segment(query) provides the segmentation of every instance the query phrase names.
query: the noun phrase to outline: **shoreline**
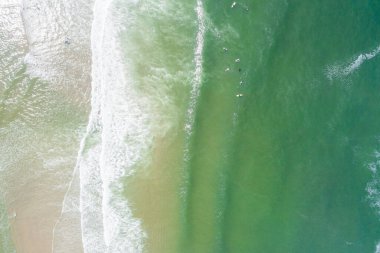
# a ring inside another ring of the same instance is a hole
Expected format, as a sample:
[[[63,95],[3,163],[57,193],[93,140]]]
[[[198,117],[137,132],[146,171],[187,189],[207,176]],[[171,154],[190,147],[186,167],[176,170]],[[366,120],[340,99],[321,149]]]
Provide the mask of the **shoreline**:
[[[59,39],[63,31],[57,31],[56,37],[47,37],[40,41],[40,33],[50,35],[56,27],[44,26],[37,28],[32,25],[57,17],[61,20],[68,18],[50,9],[55,7],[36,2],[32,2],[22,11],[18,11],[14,14],[21,21],[16,23],[18,34],[18,38],[13,38],[12,42],[17,44],[17,48],[20,52],[17,59],[9,59],[18,64],[4,70],[15,79],[15,84],[30,89],[28,94],[19,102],[28,105],[21,109],[6,127],[10,128],[4,136],[4,147],[11,146],[9,159],[9,165],[1,179],[5,184],[1,187],[6,196],[4,201],[8,215],[10,238],[14,249],[19,253],[52,253],[53,229],[61,212],[64,195],[71,179],[72,172],[75,166],[83,124],[86,124],[89,109],[91,80],[90,76],[91,62],[90,37],[91,13],[86,7],[75,9],[71,8],[74,2],[57,3],[75,20],[68,34],[73,42],[69,45]],[[37,56],[32,62],[25,62],[25,58],[30,54]],[[33,46],[28,46],[29,38],[35,36]],[[43,17],[40,13],[52,13],[57,16]],[[44,73],[44,68],[48,68],[48,76],[38,74]],[[15,72],[19,74],[22,68],[21,78],[13,76]],[[15,27],[9,28],[3,24],[4,32]],[[77,20],[77,12],[81,12],[81,17]],[[23,122],[26,113],[28,122]],[[74,252],[81,252],[81,248]]]

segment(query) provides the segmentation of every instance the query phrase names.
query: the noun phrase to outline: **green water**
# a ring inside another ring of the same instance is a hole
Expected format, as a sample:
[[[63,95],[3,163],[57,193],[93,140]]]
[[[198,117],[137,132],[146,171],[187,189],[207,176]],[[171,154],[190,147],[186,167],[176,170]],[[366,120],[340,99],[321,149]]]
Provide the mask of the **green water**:
[[[204,53],[204,76],[191,143],[190,180],[183,229],[184,236],[182,252],[373,252],[380,237],[380,228],[376,209],[371,207],[366,188],[372,177],[367,167],[379,145],[378,136],[380,130],[379,81],[380,59],[376,57],[365,62],[351,74],[328,78],[328,67],[337,64],[348,65],[360,55],[373,51],[380,44],[380,4],[376,1],[289,1],[273,0],[240,2],[232,9],[230,1],[205,1],[209,28],[206,38]]]

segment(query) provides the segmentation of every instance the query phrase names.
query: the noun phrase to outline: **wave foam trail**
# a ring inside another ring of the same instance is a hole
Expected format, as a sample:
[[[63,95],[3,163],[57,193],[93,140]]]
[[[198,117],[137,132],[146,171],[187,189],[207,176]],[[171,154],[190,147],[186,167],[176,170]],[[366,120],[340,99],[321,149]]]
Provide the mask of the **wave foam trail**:
[[[91,111],[86,133],[82,141],[79,151],[77,165],[75,170],[72,184],[70,188],[75,188],[76,175],[79,174],[80,201],[75,198],[76,194],[67,194],[62,211],[63,215],[71,211],[75,216],[75,210],[80,210],[80,216],[83,251],[91,253],[102,252],[141,252],[144,235],[139,220],[133,218],[127,202],[123,196],[123,179],[132,173],[132,168],[140,158],[141,148],[133,143],[144,144],[144,140],[149,140],[148,129],[144,128],[146,113],[140,110],[141,105],[135,103],[134,92],[128,88],[124,75],[124,70],[120,52],[117,41],[117,27],[111,18],[112,0],[106,1],[97,0],[94,6],[94,16],[91,39],[92,45],[92,86]],[[126,145],[126,141],[132,141],[131,145]]]
[[[73,174],[69,187],[66,193],[63,201],[61,213],[53,229],[52,250],[53,253],[64,253],[68,251],[72,252],[76,252],[82,248],[81,235],[80,219],[79,202],[79,188],[80,190],[79,173],[78,168],[76,167]]]
[[[205,13],[202,0],[197,0],[197,4],[196,8],[198,28],[196,38],[196,45],[194,54],[194,58],[195,68],[190,95],[190,99],[188,107],[187,112],[185,123],[185,127],[186,137],[184,151],[184,157],[185,169],[184,173],[185,181],[184,189],[181,190],[182,197],[185,198],[188,178],[186,167],[190,159],[190,140],[192,136],[192,131],[195,120],[195,115],[202,82],[203,68],[203,54],[205,34],[206,30],[205,19]]]
[[[377,48],[372,51],[371,52],[358,55],[355,60],[352,61],[347,64],[329,66],[327,69],[327,77],[331,80],[334,78],[347,76],[354,72],[356,70],[366,61],[370,60],[375,57],[380,53],[380,44]]]
[[[194,74],[190,96],[190,100],[189,105],[187,111],[187,115],[185,125],[185,130],[187,135],[188,140],[191,136],[193,126],[195,118],[195,112],[197,105],[197,101],[200,94],[200,90],[202,81],[203,65],[203,53],[205,30],[206,30],[205,26],[205,22],[203,4],[201,0],[198,0],[196,10],[197,14],[198,28],[196,39],[196,46],[194,56],[195,69]]]
[[[186,22],[193,22],[187,15],[186,6],[173,0],[157,1],[117,0],[97,0],[94,5],[91,41],[92,53],[92,78],[91,111],[86,133],[82,141],[78,154],[77,163],[70,192],[67,193],[62,218],[67,210],[80,210],[81,235],[84,252],[135,253],[142,252],[147,235],[142,229],[141,220],[134,217],[124,193],[126,178],[134,174],[135,170],[148,165],[151,152],[156,140],[166,135],[177,123],[177,110],[173,90],[178,85],[186,85],[193,67],[184,63],[183,57],[173,57],[172,47],[167,46],[168,35],[175,49],[189,45],[188,50],[178,52],[193,60],[193,39],[188,43],[188,34],[173,34],[172,29],[161,31],[154,29],[162,24]],[[198,43],[195,54],[196,73],[193,82],[200,86],[202,59],[204,25],[202,20],[202,25],[197,37]],[[194,101],[200,88],[193,87]],[[165,34],[165,40],[161,39]]]
[[[21,0],[2,0],[0,4],[0,8],[7,7],[19,6],[21,4]]]
[[[194,56],[195,68],[194,78],[192,84],[192,88],[190,98],[190,104],[187,112],[188,114],[186,127],[186,131],[189,136],[191,133],[193,123],[194,125],[195,116],[195,112],[197,104],[197,100],[200,94],[200,90],[202,81],[203,67],[203,52],[204,44],[205,28],[205,21],[203,4],[201,0],[198,0],[196,10],[197,13],[198,29],[196,40],[196,47]]]
[[[367,185],[366,191],[367,191],[371,206],[375,208],[379,215],[380,215],[380,169],[379,171],[380,165],[380,153],[376,151],[374,155],[376,160],[376,161],[372,162],[368,164],[368,168],[372,173],[372,181],[370,181]]]
[[[101,135],[102,145],[99,163],[103,189],[102,208],[104,232],[104,239],[106,247],[106,252],[114,253],[131,252],[142,252],[143,242],[145,235],[141,227],[141,222],[133,217],[127,201],[123,195],[123,180],[128,176],[132,175],[133,169],[141,159],[141,155],[150,139],[148,114],[138,100],[139,95],[133,88],[133,80],[125,78],[125,67],[129,67],[122,57],[122,52],[116,40],[118,33],[117,20],[107,19],[102,48],[94,53],[101,57],[94,59],[93,64],[99,64],[101,76],[101,109],[100,113],[103,127]],[[117,12],[110,10],[109,16],[118,17]]]
[[[133,174],[136,167],[140,165],[153,144],[154,137],[152,131],[157,117],[153,111],[154,106],[148,95],[138,88],[140,79],[136,78],[134,58],[123,57],[123,50],[120,44],[120,32],[129,37],[141,33],[138,26],[134,27],[139,9],[136,7],[137,1],[122,2],[127,6],[125,14],[119,8],[118,1],[96,1],[94,9],[94,20],[92,29],[93,77],[93,109],[88,132],[90,133],[87,138],[94,139],[96,144],[87,151],[87,157],[88,161],[84,160],[84,166],[80,166],[81,189],[80,200],[82,228],[82,238],[85,252],[108,252],[112,253],[137,252],[143,252],[143,245],[146,235],[141,226],[141,221],[134,218],[128,202],[123,194],[125,178]],[[133,39],[127,40],[126,45],[134,43]],[[104,243],[98,243],[102,238]]]
[[[367,184],[366,189],[367,193],[368,193],[367,197],[370,202],[370,205],[374,208],[378,215],[380,215],[380,152],[375,150],[374,155],[375,161],[372,162],[368,164],[368,169],[371,171],[372,175],[372,180]],[[376,246],[375,253],[380,253],[380,242],[378,242]]]
[[[101,130],[102,132],[101,115],[102,69],[102,52],[107,14],[109,8],[112,1],[101,1],[97,0],[94,5],[93,12],[94,17],[93,19],[91,36],[92,62],[92,84],[91,111],[86,135],[81,149],[84,149],[85,143],[94,140],[95,143],[90,147],[88,147],[88,151],[82,155],[82,160],[79,164],[80,182],[80,203],[82,238],[84,252],[97,252],[101,253],[106,251],[106,247],[104,239],[104,231],[102,205],[102,201],[103,195],[102,191],[103,183],[101,179],[100,170],[99,157],[101,153]]]
[[[380,253],[380,241],[376,246],[375,253]]]
[[[175,110],[170,91],[172,85],[183,85],[183,73],[188,73],[187,67],[177,63],[177,59],[173,59],[173,53],[168,46],[152,28],[161,23],[176,22],[181,18],[187,21],[186,12],[182,12],[184,7],[176,1],[126,1],[116,1],[109,12],[110,19],[107,19],[101,60],[102,64],[101,109],[102,131],[101,135],[102,145],[99,164],[103,188],[102,206],[105,244],[109,253],[142,252],[147,235],[142,229],[140,220],[133,217],[129,204],[123,195],[123,181],[134,173],[137,167],[145,166],[155,140],[165,135],[176,121],[170,116]],[[200,86],[204,33],[203,10],[200,0],[198,6],[199,15],[202,22],[197,38],[199,42],[196,49],[196,84]],[[183,36],[163,33],[167,36],[173,35],[173,45],[182,40]],[[148,33],[141,37],[142,32]]]

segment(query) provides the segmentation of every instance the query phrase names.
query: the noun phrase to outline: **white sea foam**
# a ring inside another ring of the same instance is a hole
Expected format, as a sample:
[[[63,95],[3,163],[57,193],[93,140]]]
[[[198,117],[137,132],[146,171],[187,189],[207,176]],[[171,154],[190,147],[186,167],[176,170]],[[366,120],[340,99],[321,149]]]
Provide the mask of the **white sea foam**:
[[[104,233],[105,252],[115,253],[122,252],[142,252],[143,242],[145,235],[141,227],[141,222],[133,217],[127,201],[123,195],[123,180],[134,172],[134,168],[140,160],[147,141],[151,141],[148,115],[138,100],[139,96],[133,88],[133,80],[126,78],[125,68],[127,65],[122,57],[122,52],[117,41],[119,28],[116,21],[117,13],[109,7],[99,6],[98,11],[102,13],[108,10],[103,20],[103,36],[100,41],[93,37],[93,60],[94,71],[93,76],[93,82],[98,82],[100,86],[100,115],[102,128],[101,137],[101,150],[99,163],[100,175],[102,182],[102,196],[101,207]],[[88,229],[88,225],[92,222],[88,217],[84,209],[82,207],[82,229]],[[84,244],[92,239],[91,231],[83,231]],[[85,252],[94,252],[96,245],[89,245],[85,248]],[[94,20],[93,33],[97,33],[99,28]],[[88,196],[82,195],[81,202],[86,200]],[[89,219],[87,226],[85,219]]]
[[[149,128],[145,128],[145,112],[140,109],[141,105],[135,103],[137,96],[125,78],[124,67],[121,57],[121,53],[118,47],[117,36],[118,27],[113,21],[111,10],[112,1],[96,1],[94,8],[94,19],[92,29],[92,109],[86,135],[83,140],[79,152],[77,169],[80,175],[80,208],[82,239],[84,252],[142,252],[144,234],[139,220],[133,218],[128,204],[123,195],[123,179],[133,173],[133,168],[140,158],[142,148],[138,145],[144,145],[145,140],[149,140]]]
[[[380,253],[380,242],[378,243],[377,243],[375,251],[375,253]]]
[[[94,146],[90,147],[88,153],[93,151],[96,155],[88,160],[96,161],[93,165],[87,162],[85,166],[80,166],[81,190],[80,204],[81,208],[82,238],[85,252],[108,252],[112,253],[133,252],[142,252],[146,235],[141,226],[141,221],[133,217],[129,204],[123,195],[125,178],[133,174],[135,170],[149,151],[153,142],[152,126],[155,118],[155,114],[149,98],[139,88],[139,81],[134,72],[135,68],[134,61],[130,56],[123,57],[123,51],[120,46],[119,36],[120,32],[133,35],[136,18],[136,2],[122,3],[128,5],[127,13],[121,13],[116,6],[118,2],[105,2],[97,1],[94,8],[94,18],[92,38],[93,67],[92,71],[93,99],[92,105],[93,109],[90,121],[93,126],[89,128],[91,138],[96,140]],[[133,43],[127,39],[127,43]]]
[[[91,110],[89,122],[85,139],[81,148],[84,149],[86,141],[95,140],[95,143],[89,147],[86,154],[81,154],[83,159],[79,165],[80,181],[80,204],[81,218],[82,240],[84,252],[106,252],[106,246],[104,238],[104,231],[102,205],[103,193],[102,184],[103,184],[100,173],[100,168],[99,159],[101,151],[101,137],[102,125],[101,120],[102,80],[103,69],[102,62],[103,45],[104,39],[107,14],[112,1],[103,1],[97,0],[94,5],[92,29],[91,36],[92,58],[92,87]]]
[[[337,78],[347,76],[351,74],[358,69],[359,69],[362,64],[367,61],[370,60],[375,57],[380,53],[380,44],[377,48],[372,51],[368,53],[359,54],[358,56],[352,58],[354,58],[355,59],[347,63],[342,64],[338,64],[332,65],[327,67],[326,73],[327,77],[331,80],[335,78]]]
[[[0,4],[0,8],[11,7],[15,6],[19,7],[21,5],[21,1],[23,0],[2,0]]]
[[[60,216],[57,220],[52,232],[53,236],[52,241],[52,253],[64,253],[68,251],[73,252],[82,252],[81,226],[80,222],[79,199],[79,188],[80,190],[79,171],[76,165],[68,190],[65,195]]]
[[[187,57],[173,57],[172,51],[153,28],[156,22],[171,22],[188,18],[181,3],[174,1],[147,2],[139,1],[97,0],[94,7],[94,18],[92,28],[92,94],[91,103],[92,107],[86,134],[81,142],[76,169],[74,173],[72,185],[67,195],[62,213],[73,217],[80,207],[80,217],[83,246],[84,252],[108,252],[113,253],[142,252],[147,234],[142,230],[141,221],[133,216],[127,199],[123,196],[125,179],[133,174],[138,167],[146,166],[150,152],[154,144],[154,140],[165,135],[173,126],[176,109],[170,91],[174,85],[185,84],[188,77]],[[173,44],[177,48],[186,46],[188,36],[172,33],[172,26],[163,31],[172,36]],[[202,55],[202,49],[196,48],[196,55]],[[198,58],[196,65],[201,68]],[[78,199],[80,189],[80,202]]]
[[[196,8],[197,15],[198,29],[196,39],[196,46],[194,54],[194,58],[195,68],[191,91],[190,96],[190,102],[187,111],[187,115],[185,125],[185,130],[190,139],[192,132],[192,130],[195,118],[195,113],[197,105],[197,101],[200,94],[200,90],[202,82],[203,68],[203,53],[205,32],[206,28],[205,23],[205,15],[202,1],[198,0]]]
[[[372,180],[368,183],[367,184],[366,189],[367,193],[367,197],[371,205],[377,213],[377,214],[380,218],[380,169],[379,171],[380,165],[380,152],[376,150],[375,150],[373,154],[374,160],[375,161],[371,162],[367,165],[372,174]],[[376,246],[375,253],[380,253],[380,242],[378,242]]]
[[[190,140],[192,136],[194,123],[195,123],[196,111],[202,83],[203,71],[203,54],[205,34],[206,30],[205,19],[205,13],[202,0],[197,0],[196,12],[197,16],[197,22],[198,26],[196,38],[196,45],[194,53],[194,61],[195,67],[190,94],[189,104],[187,110],[185,124],[185,129],[186,135],[185,139],[184,156],[184,184],[182,188],[180,193],[183,199],[186,198],[188,182],[188,171],[187,167],[190,160]]]
[[[172,51],[168,46],[152,28],[155,22],[171,22],[182,19],[187,18],[181,3],[174,1],[145,2],[139,1],[116,1],[114,7],[110,11],[107,27],[102,50],[102,100],[100,113],[102,121],[102,131],[101,135],[102,145],[100,160],[100,170],[103,186],[103,193],[102,205],[105,243],[107,248],[107,253],[142,252],[147,234],[142,230],[141,221],[134,217],[127,201],[123,196],[123,182],[125,178],[133,174],[137,167],[144,166],[156,138],[163,136],[171,129],[173,119],[171,117],[174,105],[170,93],[171,87],[176,84],[183,84],[183,73],[187,73],[186,64],[181,66],[181,59],[174,58]],[[201,57],[202,57],[204,34],[203,9],[200,1],[197,8],[202,24],[197,37],[196,60],[196,81],[200,86],[200,77],[202,70]],[[180,34],[172,37],[174,45],[183,39]],[[174,35],[172,27],[168,27],[167,36]],[[123,38],[123,45],[118,41]],[[151,50],[148,55],[144,50]],[[143,75],[140,68],[144,68]]]
[[[366,189],[368,194],[368,197],[372,205],[378,213],[380,216],[380,169],[379,171],[380,163],[380,153],[377,151],[375,151],[374,154],[375,161],[371,162],[368,164],[368,168],[372,173],[372,181],[369,182]]]
[[[102,183],[100,175],[99,160],[101,149],[100,135],[102,128],[100,115],[101,105],[101,96],[102,64],[101,59],[106,15],[111,1],[96,1],[94,5],[94,15],[92,27],[92,75],[91,110],[88,125],[85,135],[82,139],[78,153],[77,164],[74,170],[72,180],[64,199],[61,215],[53,231],[53,253],[66,252],[68,247],[78,250],[78,243],[74,240],[79,238],[84,252],[105,252],[106,248],[104,239],[102,205]],[[85,146],[92,142],[96,142],[89,147]]]

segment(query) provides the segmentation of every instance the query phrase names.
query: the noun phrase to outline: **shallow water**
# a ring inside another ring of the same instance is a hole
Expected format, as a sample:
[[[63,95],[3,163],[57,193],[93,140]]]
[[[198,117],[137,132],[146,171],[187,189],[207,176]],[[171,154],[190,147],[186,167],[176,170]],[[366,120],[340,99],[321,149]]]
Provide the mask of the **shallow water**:
[[[67,0],[64,4],[57,1],[44,2],[34,1],[1,1],[0,6],[0,42],[1,67],[0,76],[1,81],[0,90],[0,162],[1,222],[1,247],[4,252],[13,252],[13,248],[20,252],[49,252],[52,247],[52,231],[61,209],[63,196],[69,182],[75,162],[79,141],[85,125],[89,107],[88,103],[89,75],[89,48],[84,46],[86,37],[89,44],[89,29],[79,32],[77,30],[86,29],[86,23],[73,18],[67,27],[62,21],[68,13],[74,16],[75,11]],[[82,21],[87,18],[90,22],[91,9],[86,9],[86,5],[78,3]],[[69,48],[64,42],[65,35],[73,40]],[[52,9],[62,11],[56,15]]]

